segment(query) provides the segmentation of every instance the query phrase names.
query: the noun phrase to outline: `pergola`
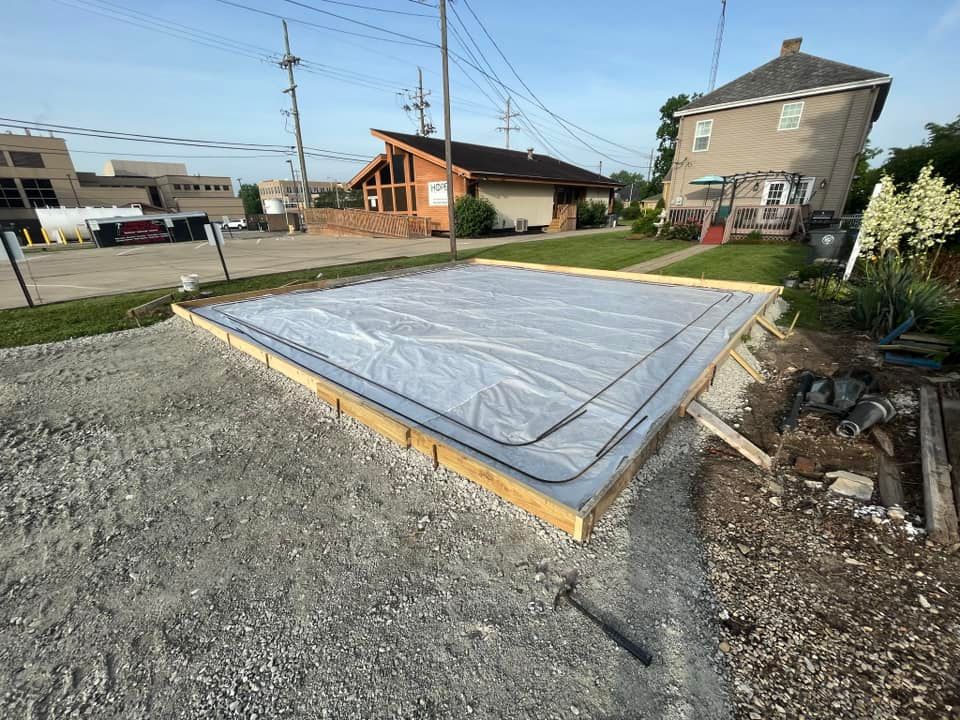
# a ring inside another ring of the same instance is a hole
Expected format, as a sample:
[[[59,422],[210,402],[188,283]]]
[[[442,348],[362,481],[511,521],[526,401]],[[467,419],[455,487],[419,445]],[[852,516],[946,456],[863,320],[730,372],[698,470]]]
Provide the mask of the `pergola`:
[[[719,200],[718,216],[725,218],[733,204],[738,186],[751,180],[759,181],[774,178],[783,178],[792,187],[799,183],[802,176],[798,173],[782,170],[768,170],[766,171],[754,171],[723,176],[709,175],[693,180],[690,184],[711,186],[717,184],[721,185]],[[723,200],[727,185],[731,185],[731,193],[730,204],[724,209]]]

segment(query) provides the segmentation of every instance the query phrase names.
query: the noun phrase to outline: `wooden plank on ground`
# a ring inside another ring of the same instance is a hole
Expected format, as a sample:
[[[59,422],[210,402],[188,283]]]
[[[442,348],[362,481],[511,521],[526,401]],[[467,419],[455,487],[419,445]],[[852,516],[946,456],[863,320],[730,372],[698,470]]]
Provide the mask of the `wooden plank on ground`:
[[[878,490],[882,504],[886,507],[898,506],[903,507],[904,498],[899,468],[895,460],[880,448],[876,452],[878,467]]]
[[[762,468],[768,469],[773,466],[770,456],[735,430],[697,401],[693,399],[685,410],[699,422],[747,459]]]
[[[948,457],[951,467],[952,488],[958,517],[958,523],[960,523],[960,396],[955,385],[947,383],[940,386],[940,391],[942,415]]]
[[[923,473],[923,483],[926,527],[929,538],[933,541],[944,544],[950,544],[958,541],[958,524],[957,511],[954,499],[950,469],[939,399],[936,389],[930,385],[923,385],[920,389],[920,412],[921,458]]]

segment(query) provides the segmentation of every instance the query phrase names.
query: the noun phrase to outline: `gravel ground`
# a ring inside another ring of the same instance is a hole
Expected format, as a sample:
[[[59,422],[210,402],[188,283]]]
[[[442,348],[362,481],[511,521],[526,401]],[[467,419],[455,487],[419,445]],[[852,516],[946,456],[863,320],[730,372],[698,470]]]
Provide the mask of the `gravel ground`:
[[[884,428],[893,440],[905,490],[906,523],[887,514],[884,508],[830,494],[822,472],[843,468],[874,476],[878,450],[868,437],[853,441],[835,436],[836,419],[804,416],[799,429],[782,439],[781,465],[774,473],[762,472],[714,440],[706,442],[697,504],[708,557],[709,577],[720,604],[721,650],[729,660],[736,717],[749,719],[784,718],[831,719],[960,718],[960,546],[944,547],[927,542],[922,530],[919,455],[917,384],[926,378],[912,370],[876,366],[875,346],[868,340],[804,332],[757,354],[765,364],[767,384],[751,386],[738,420],[747,435],[772,452],[780,439],[775,430],[787,407],[798,368],[808,367],[829,372],[854,366],[871,368],[901,415]],[[800,472],[793,467],[798,454],[811,459],[817,470]]]
[[[461,718],[467,715],[502,718],[726,718],[731,716],[715,604],[708,588],[692,493],[703,437],[690,420],[678,421],[661,451],[616,503],[585,547],[413,452],[402,450],[348,419],[340,421],[306,390],[176,319],[146,329],[0,352],[0,716],[6,718],[275,718]],[[569,607],[552,610],[561,574],[577,570],[580,596],[620,621],[621,628],[652,650],[656,662],[645,669]],[[705,401],[719,412],[735,407],[747,375],[728,363],[722,389]]]

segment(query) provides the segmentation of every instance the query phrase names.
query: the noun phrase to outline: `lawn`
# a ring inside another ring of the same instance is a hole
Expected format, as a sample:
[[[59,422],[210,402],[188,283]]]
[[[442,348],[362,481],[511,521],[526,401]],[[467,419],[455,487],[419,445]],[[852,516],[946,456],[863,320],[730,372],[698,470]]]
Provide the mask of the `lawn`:
[[[29,308],[0,310],[0,348],[49,342],[136,327],[137,321],[125,315],[129,309],[172,291],[162,289],[70,301]],[[606,233],[509,244],[463,252],[461,258],[473,257],[610,269],[621,268],[687,247],[689,243],[627,239],[628,229]],[[443,262],[449,258],[445,253],[316,268],[237,279],[232,281],[206,284],[202,288],[217,295],[276,287],[287,284],[312,280],[321,272],[328,278],[346,277]],[[155,317],[141,321],[146,325],[163,318]]]
[[[811,250],[805,245],[781,243],[769,244],[728,244],[670,265],[658,271],[659,274],[689,277],[699,277],[780,285],[788,274],[805,264]],[[798,326],[813,329],[823,329],[818,303],[814,296],[804,290],[785,289],[783,295],[793,310],[801,312]]]
[[[515,243],[488,248],[475,253],[477,257],[512,261],[572,266],[609,270],[614,270],[626,267],[690,247],[690,243],[683,241],[666,241],[638,239],[627,239],[628,230],[623,230],[580,237],[574,236],[524,243]]]

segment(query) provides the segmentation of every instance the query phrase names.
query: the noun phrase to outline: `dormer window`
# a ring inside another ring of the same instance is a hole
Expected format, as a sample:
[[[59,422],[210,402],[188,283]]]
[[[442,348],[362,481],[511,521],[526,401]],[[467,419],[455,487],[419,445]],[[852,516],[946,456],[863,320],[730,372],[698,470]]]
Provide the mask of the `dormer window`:
[[[697,152],[708,151],[712,129],[713,119],[710,120],[702,120],[697,122],[695,128],[694,139],[692,151]]]
[[[778,130],[790,130],[799,128],[804,102],[795,102],[793,103],[787,103],[782,106],[781,114],[779,122]]]

